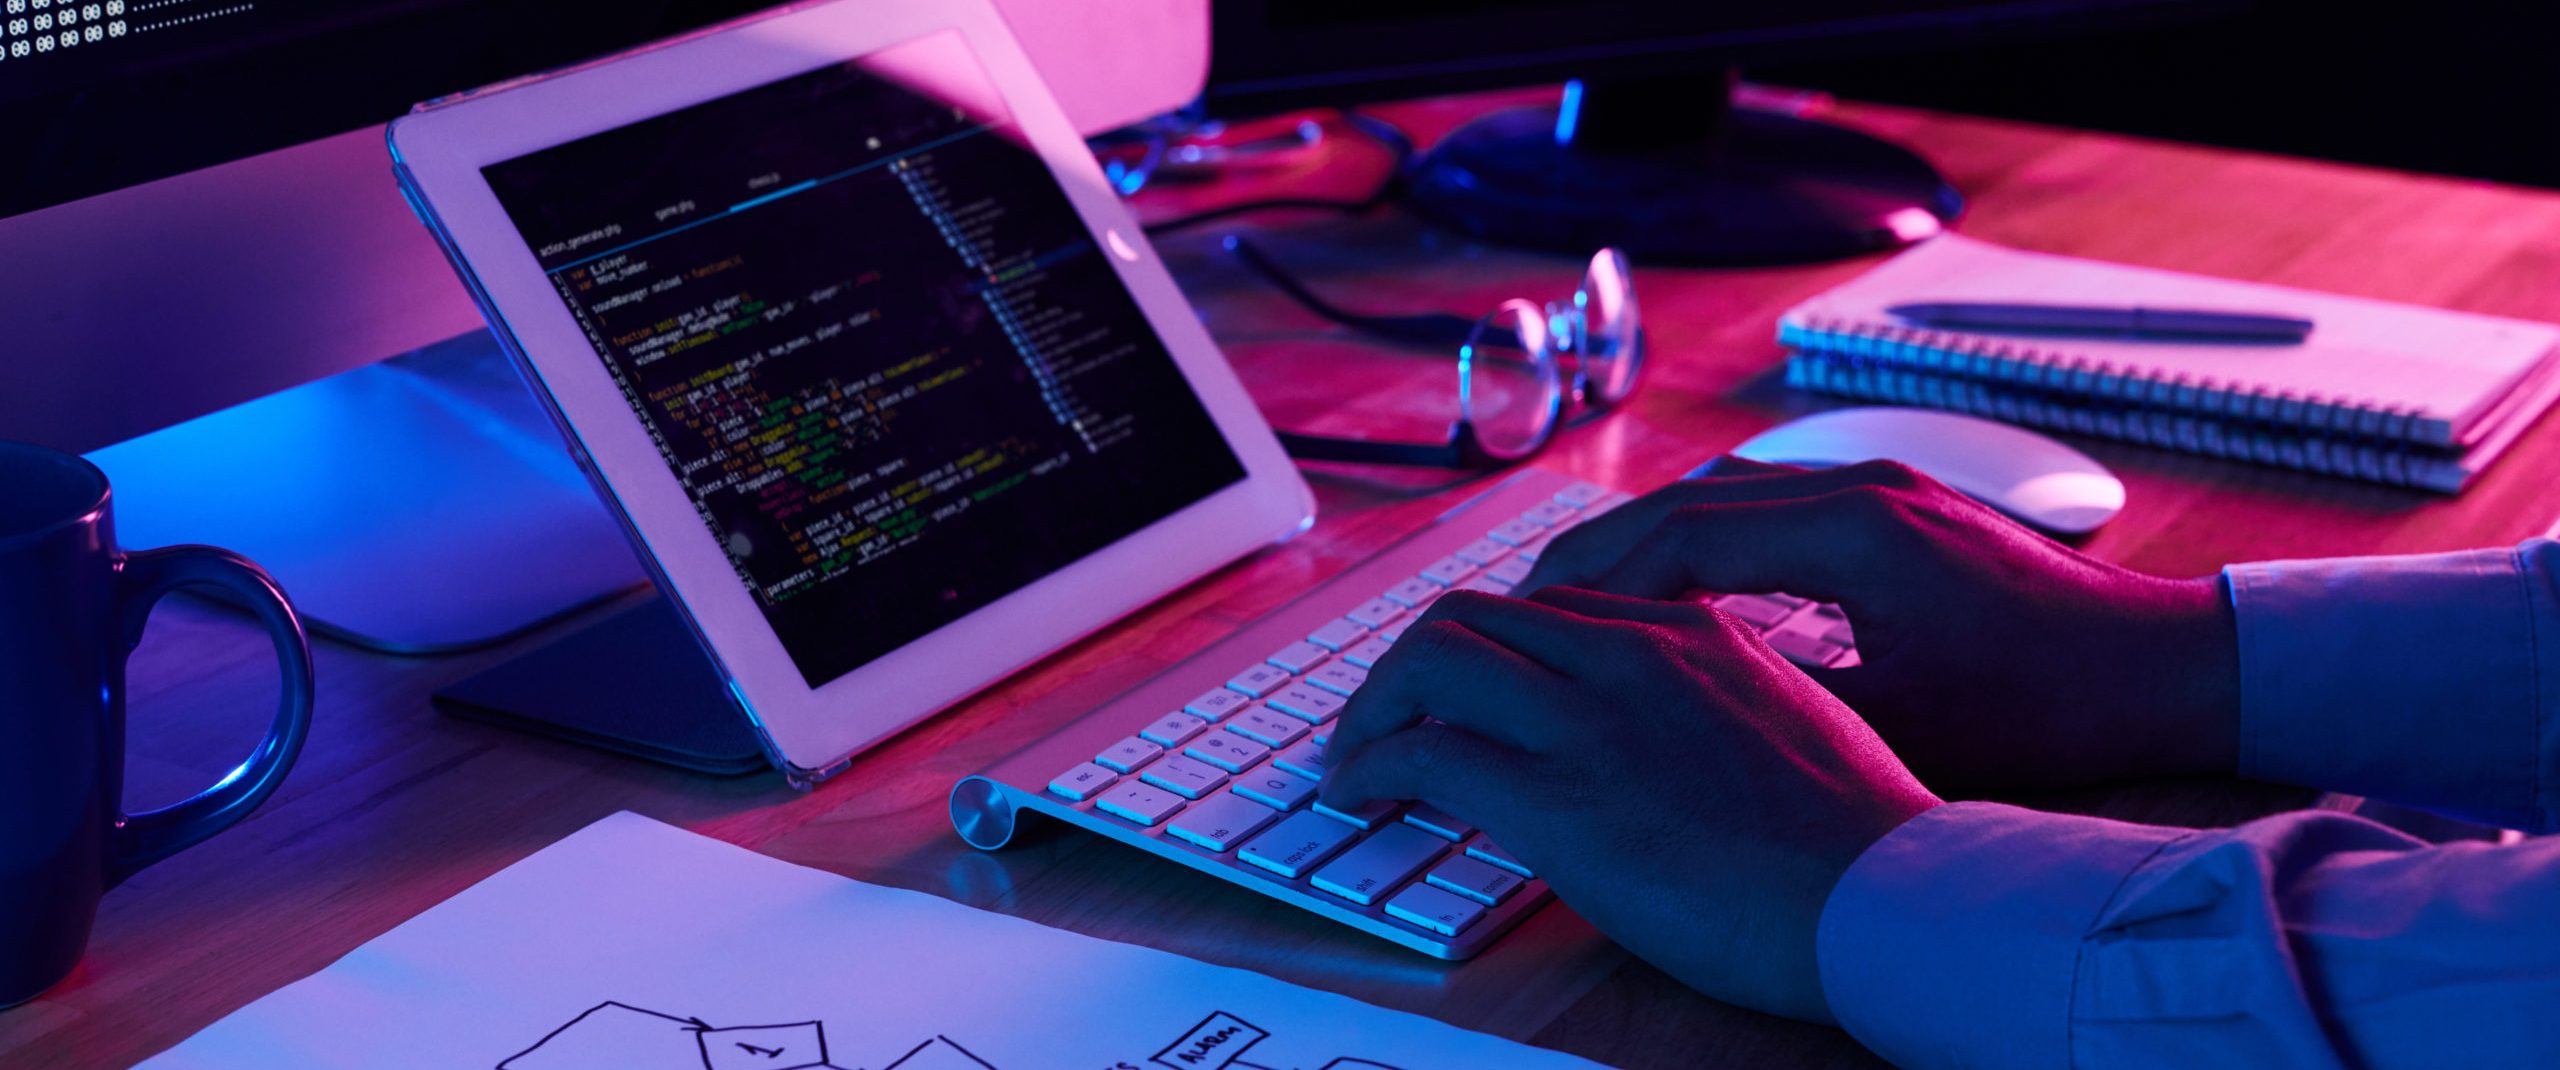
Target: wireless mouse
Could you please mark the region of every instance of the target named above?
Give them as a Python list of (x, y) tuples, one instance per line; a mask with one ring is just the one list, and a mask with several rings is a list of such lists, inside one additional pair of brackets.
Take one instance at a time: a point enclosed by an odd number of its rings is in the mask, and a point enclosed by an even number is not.
[(1978, 417), (1916, 408), (1862, 407), (1819, 412), (1769, 429), (1730, 450), (1733, 455), (1760, 462), (1822, 468), (1882, 459), (1901, 462), (2017, 519), (2052, 532), (2077, 535), (2093, 531), (2114, 517), (2125, 504), (2125, 487), (2107, 468), (2083, 453), (2039, 433)]

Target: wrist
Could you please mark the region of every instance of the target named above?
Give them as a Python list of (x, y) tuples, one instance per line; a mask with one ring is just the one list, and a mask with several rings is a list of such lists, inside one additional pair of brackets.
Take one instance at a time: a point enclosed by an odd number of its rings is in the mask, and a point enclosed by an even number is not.
[(2131, 711), (2127, 722), (2142, 729), (2129, 734), (2151, 759), (2147, 764), (2164, 773), (2227, 775), (2237, 772), (2241, 709), (2241, 687), (2237, 625), (2229, 590), (2219, 574), (2200, 578), (2160, 580), (2127, 645), (2128, 661), (2151, 685), (2127, 689), (2127, 695), (2149, 695), (2148, 709)]

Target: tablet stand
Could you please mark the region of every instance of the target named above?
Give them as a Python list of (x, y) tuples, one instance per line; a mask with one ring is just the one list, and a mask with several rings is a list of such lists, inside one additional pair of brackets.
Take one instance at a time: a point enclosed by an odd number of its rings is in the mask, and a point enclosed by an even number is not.
[(770, 767), (759, 740), (701, 650), (663, 597), (652, 595), (596, 623), (436, 692), (435, 704), (445, 712), (702, 773), (740, 776)]

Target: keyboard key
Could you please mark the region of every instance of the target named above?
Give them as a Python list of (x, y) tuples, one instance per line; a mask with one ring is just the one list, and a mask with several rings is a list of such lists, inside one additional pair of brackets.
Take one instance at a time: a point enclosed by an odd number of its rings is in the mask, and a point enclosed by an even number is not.
[(1272, 761), (1276, 767), (1319, 781), (1326, 770), (1329, 743), (1311, 737), (1280, 752)]
[(1286, 817), (1247, 844), (1238, 854), (1247, 863), (1288, 878), (1301, 878), (1339, 852), (1359, 834), (1354, 828), (1311, 811), (1302, 811)]
[(1384, 910), (1390, 916), (1445, 936), (1457, 936), (1484, 915), (1484, 906), (1427, 884), (1416, 883), (1387, 901)]
[(1369, 628), (1380, 627), (1402, 615), (1406, 608), (1404, 604), (1380, 597), (1363, 604), (1346, 614), (1346, 618)]
[(1390, 826), (1381, 829), (1315, 873), (1312, 882), (1316, 888), (1365, 906), (1376, 905), (1388, 892), (1434, 862), (1448, 846), (1446, 842), (1421, 831), (1403, 826)]
[(1759, 596), (1792, 609), (1799, 608), (1807, 604), (1809, 600), (1788, 594), (1772, 592)]
[(1266, 703), (1269, 707), (1291, 715), (1309, 723), (1320, 723), (1331, 719), (1347, 701), (1343, 696), (1301, 683), (1292, 685), (1277, 692)]
[(1817, 620), (1825, 620), (1827, 626), (1821, 635), (1825, 640), (1842, 646), (1854, 646), (1854, 637), (1850, 624), (1845, 620), (1830, 620), (1826, 618), (1816, 617)]
[(1345, 618), (1339, 618), (1316, 629), (1308, 635), (1308, 641), (1330, 652), (1339, 652), (1361, 641), (1367, 634), (1368, 626)]
[(1292, 674), (1287, 670), (1266, 663), (1251, 667), (1239, 673), (1226, 684), (1227, 688), (1255, 698), (1264, 697), (1287, 681)]
[(1620, 491), (1614, 491), (1583, 509), (1583, 515), (1587, 518), (1600, 515), (1637, 499), (1635, 495)]
[(1715, 607), (1763, 629), (1776, 625), (1794, 612), (1792, 608), (1757, 595), (1738, 594), (1721, 596), (1712, 601)]
[(1405, 607), (1419, 609), (1438, 597), (1443, 588), (1439, 583), (1417, 576), (1403, 581), (1385, 591), (1382, 597)]
[(1459, 549), (1455, 556), (1476, 566), (1489, 566), (1507, 556), (1511, 548), (1507, 545), (1489, 538), (1484, 538)]
[(1468, 846), (1466, 853), (1468, 857), (1494, 865), (1526, 878), (1535, 878), (1528, 867), (1488, 838), (1480, 837)]
[(1426, 804), (1415, 804), (1402, 815), (1402, 822), (1407, 825), (1414, 826), (1452, 843), (1461, 842), (1476, 831), (1475, 826)]
[(1267, 748), (1285, 747), (1306, 736), (1308, 725), (1299, 720), (1268, 709), (1257, 708), (1241, 714), (1227, 725), (1228, 732), (1253, 741)]
[(1138, 737), (1128, 737), (1096, 756), (1095, 763), (1118, 773), (1126, 774), (1134, 772), (1163, 753), (1163, 747)]
[(1532, 507), (1522, 514), (1521, 519), (1549, 528), (1568, 524), (1578, 519), (1578, 512), (1574, 507), (1551, 500)]
[(1499, 596), (1507, 596), (1513, 588), (1513, 584), (1497, 580), (1487, 576), (1477, 576), (1459, 585), (1456, 589)]
[(1205, 719), (1186, 713), (1177, 712), (1166, 715), (1140, 731), (1140, 735), (1144, 740), (1166, 747), (1178, 746), (1200, 732), (1208, 724)]
[[(1229, 731), (1213, 731), (1202, 734), (1184, 749), (1184, 755), (1229, 773), (1240, 773), (1258, 763), (1268, 755), (1270, 748), (1235, 732), (1231, 722)], [(1261, 715), (1256, 711), (1248, 711), (1238, 719)]]
[(1555, 494), (1553, 499), (1578, 510), (1586, 507), (1606, 496), (1611, 492), (1606, 488), (1586, 481), (1572, 484)]
[(1266, 663), (1292, 674), (1301, 673), (1325, 660), (1331, 654), (1327, 648), (1312, 642), (1301, 641), (1292, 644), (1266, 658)]
[(1462, 582), (1475, 571), (1474, 566), (1459, 557), (1451, 556), (1436, 562), (1422, 571), (1421, 578), (1443, 586), (1454, 586)]
[(1374, 667), (1377, 661), (1392, 645), (1388, 638), (1373, 636), (1345, 652), (1338, 664), (1346, 664), (1364, 671)]
[(1224, 772), (1206, 763), (1182, 756), (1169, 756), (1149, 767), (1141, 777), (1145, 782), (1175, 793), (1187, 799), (1198, 799), (1223, 786), (1227, 778)]
[(1541, 536), (1522, 545), (1515, 553), (1515, 559), (1527, 561), (1533, 564), (1539, 561), (1552, 541), (1552, 536)]
[(1048, 786), (1050, 791), (1074, 801), (1086, 801), (1107, 788), (1119, 778), (1114, 771), (1096, 763), (1082, 763), (1053, 779)]
[(1502, 562), (1487, 570), (1486, 576), (1504, 583), (1516, 585), (1526, 579), (1532, 570), (1534, 563), (1521, 558), (1514, 558)]
[(1235, 849), (1253, 835), (1278, 819), (1279, 814), (1267, 806), (1233, 794), (1222, 794), (1186, 809), (1167, 826), (1168, 833), (1213, 851), (1223, 852)]
[(1223, 719), (1248, 703), (1250, 699), (1239, 692), (1222, 687), (1202, 694), (1185, 705), (1185, 711), (1211, 722), (1215, 722)]
[(1366, 670), (1350, 663), (1345, 659), (1325, 665), (1309, 675), (1305, 682), (1333, 693), (1347, 697), (1352, 696), (1367, 677)]
[(1546, 535), (1546, 526), (1528, 520), (1515, 518), (1492, 529), (1488, 534), (1488, 538), (1518, 548)]
[(1846, 612), (1836, 605), (1825, 603), (1819, 603), (1814, 606), (1814, 613), (1827, 619), (1840, 620), (1846, 620)]
[(1515, 873), (1469, 857), (1453, 857), (1442, 862), (1432, 870), (1426, 879), (1429, 884), (1468, 898), (1487, 906), (1499, 905), (1525, 885), (1525, 879)]
[(1137, 782), (1121, 783), (1097, 799), (1096, 808), (1143, 826), (1152, 827), (1176, 812), (1184, 805), (1184, 800), (1173, 794)]
[(1393, 800), (1375, 800), (1370, 803), (1353, 811), (1344, 811), (1319, 801), (1313, 807), (1315, 812), (1365, 831), (1374, 829), (1390, 822), (1401, 804)]
[(1379, 638), (1389, 643), (1398, 641), (1410, 626), (1415, 622), (1415, 618), (1409, 616), (1397, 620), (1377, 630), (1375, 634)]
[(1295, 810), (1313, 799), (1318, 789), (1316, 778), (1302, 776), (1273, 767), (1267, 767), (1248, 776), (1238, 778), (1230, 789), (1233, 793), (1283, 812)]
[(1782, 628), (1765, 634), (1765, 638), (1774, 650), (1790, 660), (1816, 667), (1828, 666), (1843, 652), (1843, 648), (1828, 643), (1818, 637)]

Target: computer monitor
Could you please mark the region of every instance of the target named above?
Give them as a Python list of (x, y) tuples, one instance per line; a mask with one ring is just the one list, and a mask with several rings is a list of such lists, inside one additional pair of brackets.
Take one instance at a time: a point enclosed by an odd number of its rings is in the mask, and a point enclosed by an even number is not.
[[(765, 0), (0, 0), (0, 336), (9, 339), (9, 389), (0, 391), (0, 434), (82, 452), (479, 328), (479, 315), (393, 188), (380, 127), (417, 102), (753, 13)], [(1197, 93), (1205, 68), (1206, 0), (1005, 0), (1008, 18), (1080, 127), (1094, 133), (1175, 107)]]
[(1915, 49), (2005, 35), (2082, 31), (2233, 6), (2233, 0), (1517, 0), (1217, 0), (1212, 31), (1212, 62), (1204, 102), (1212, 114), (1238, 114), (1565, 81), (1559, 105), (1490, 114), (1453, 132), (1414, 160), (1405, 176), (1407, 201), (1422, 214), (1487, 239), (1572, 253), (1616, 244), (1642, 260), (1706, 263), (1761, 263), (1824, 259), (1888, 248), (1937, 233), (1961, 212), (1962, 198), (1924, 159), (1890, 142), (1832, 124), (1731, 105), (1737, 64)]
[[(202, 541), (234, 546), (265, 562), (326, 630), (404, 650), (450, 649), (512, 632), (575, 594), (635, 583), (640, 575), (532, 401), (503, 366), (473, 304), (394, 187), (381, 126), (422, 100), (570, 63), (752, 13), (772, 0), (0, 0), (0, 338), (7, 339), (0, 436), (90, 453), (116, 481), (127, 542)], [(1176, 107), (1196, 95), (1206, 69), (1207, 0), (998, 0), (1078, 127), (1095, 133)]]

